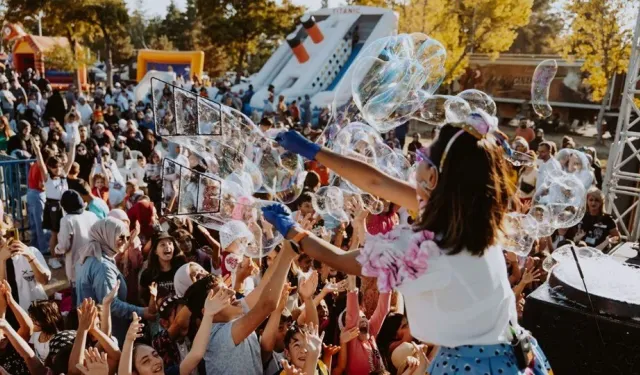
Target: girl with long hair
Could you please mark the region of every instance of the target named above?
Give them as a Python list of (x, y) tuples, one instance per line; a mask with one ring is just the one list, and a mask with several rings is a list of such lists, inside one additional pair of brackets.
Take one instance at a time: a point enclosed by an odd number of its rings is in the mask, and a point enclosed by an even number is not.
[(185, 258), (175, 239), (166, 232), (160, 232), (152, 237), (152, 243), (148, 261), (148, 267), (141, 273), (139, 286), (140, 288), (140, 296), (144, 305), (149, 299), (150, 295), (149, 286), (155, 282), (158, 287), (158, 292), (157, 299), (159, 300), (175, 292), (174, 283), (174, 277), (176, 272), (182, 265), (186, 263)]
[[(473, 112), (464, 122), (444, 125), (431, 146), (421, 152), (422, 160), (417, 167), (416, 186), (389, 176), (372, 166), (358, 160), (343, 156), (308, 141), (294, 131), (278, 134), (277, 141), (287, 150), (318, 161), (367, 192), (419, 213), (414, 228), (399, 227), (379, 238), (367, 241), (361, 250), (345, 252), (301, 229), (280, 205), (264, 208), (264, 216), (287, 238), (298, 243), (302, 251), (311, 257), (350, 274), (377, 277), (380, 292), (398, 289), (405, 297), (407, 316), (412, 335), (423, 342), (430, 342), (441, 347), (427, 371), (432, 375), (452, 373), (457, 370), (485, 374), (521, 374), (527, 371), (538, 375), (545, 374), (550, 370), (548, 363), (532, 337), (518, 326), (515, 296), (509, 283), (502, 250), (498, 243), (511, 192), (506, 183), (506, 163), (501, 146), (492, 133), (497, 129), (497, 119), (481, 111)], [(532, 343), (530, 348), (522, 345), (528, 341)]]

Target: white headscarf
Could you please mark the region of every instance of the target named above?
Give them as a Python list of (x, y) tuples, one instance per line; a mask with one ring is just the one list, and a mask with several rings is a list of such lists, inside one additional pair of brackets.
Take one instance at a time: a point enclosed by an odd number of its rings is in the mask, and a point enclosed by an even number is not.
[(175, 293), (177, 297), (183, 297), (188, 288), (193, 284), (192, 280), (190, 276), (190, 264), (197, 264), (193, 262), (189, 262), (181, 266), (176, 272), (174, 278), (174, 287)]
[(118, 238), (122, 235), (129, 235), (129, 228), (121, 221), (112, 217), (108, 217), (98, 221), (92, 226), (89, 233), (90, 241), (87, 245), (80, 250), (80, 264), (83, 264), (88, 257), (94, 257), (101, 259), (103, 255), (109, 258), (115, 257), (117, 245), (116, 245)]

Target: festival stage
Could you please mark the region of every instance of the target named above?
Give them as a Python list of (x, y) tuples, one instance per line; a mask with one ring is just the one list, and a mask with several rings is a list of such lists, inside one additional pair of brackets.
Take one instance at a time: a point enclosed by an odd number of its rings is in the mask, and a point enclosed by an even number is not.
[[(632, 303), (620, 302), (618, 297), (610, 299), (601, 295), (591, 295), (596, 313), (593, 312), (583, 291), (572, 287), (552, 274), (551, 279), (528, 296), (525, 306), (523, 324), (536, 337), (549, 360), (556, 375), (598, 374), (617, 375), (640, 374), (640, 305)], [(610, 253), (616, 261), (632, 264), (639, 264), (638, 252), (632, 243), (622, 243)], [(606, 277), (605, 271), (600, 277)], [(602, 337), (598, 331), (599, 326)]]

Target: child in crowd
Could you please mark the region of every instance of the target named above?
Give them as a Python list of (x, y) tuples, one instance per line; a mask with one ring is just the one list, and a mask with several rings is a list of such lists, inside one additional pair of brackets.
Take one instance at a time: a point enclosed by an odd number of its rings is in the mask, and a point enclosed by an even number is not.
[(237, 220), (231, 220), (220, 228), (220, 243), (223, 250), (221, 254), (222, 258), (222, 277), (233, 274), (242, 260), (249, 242), (253, 241), (253, 235), (244, 222)]
[(45, 361), (49, 353), (49, 344), (54, 335), (63, 330), (64, 326), (62, 316), (55, 301), (41, 300), (33, 302), (28, 310), (29, 317), (33, 322), (33, 333), (30, 338), (29, 343), (33, 345), (36, 354), (41, 361)]
[(109, 196), (109, 191), (106, 176), (102, 173), (94, 173), (91, 179), (91, 192), (93, 196), (99, 198), (105, 202), (108, 202)]
[(257, 336), (255, 331), (260, 325), (276, 308), (283, 289), (289, 268), (296, 253), (291, 244), (286, 241), (273, 266), (269, 268), (258, 286), (242, 300), (236, 301), (232, 296), (230, 305), (222, 309), (218, 313), (207, 315), (203, 314), (206, 297), (210, 290), (214, 292), (227, 289), (222, 280), (212, 275), (206, 277), (198, 281), (190, 287), (185, 296), (195, 324), (213, 322), (204, 355), (207, 373), (214, 374), (259, 374), (263, 372), (263, 361)]

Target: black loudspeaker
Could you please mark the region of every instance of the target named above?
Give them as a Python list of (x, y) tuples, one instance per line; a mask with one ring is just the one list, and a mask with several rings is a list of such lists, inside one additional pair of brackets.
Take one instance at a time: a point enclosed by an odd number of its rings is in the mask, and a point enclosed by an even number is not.
[[(537, 340), (548, 359), (555, 375), (583, 375), (587, 374), (628, 375), (640, 374), (640, 322), (629, 319), (622, 320), (607, 316), (594, 315), (588, 307), (580, 307), (553, 297), (549, 285), (545, 283), (527, 297), (525, 305), (523, 319), (523, 326), (530, 331)], [(602, 342), (596, 324), (596, 318), (602, 333)]]

